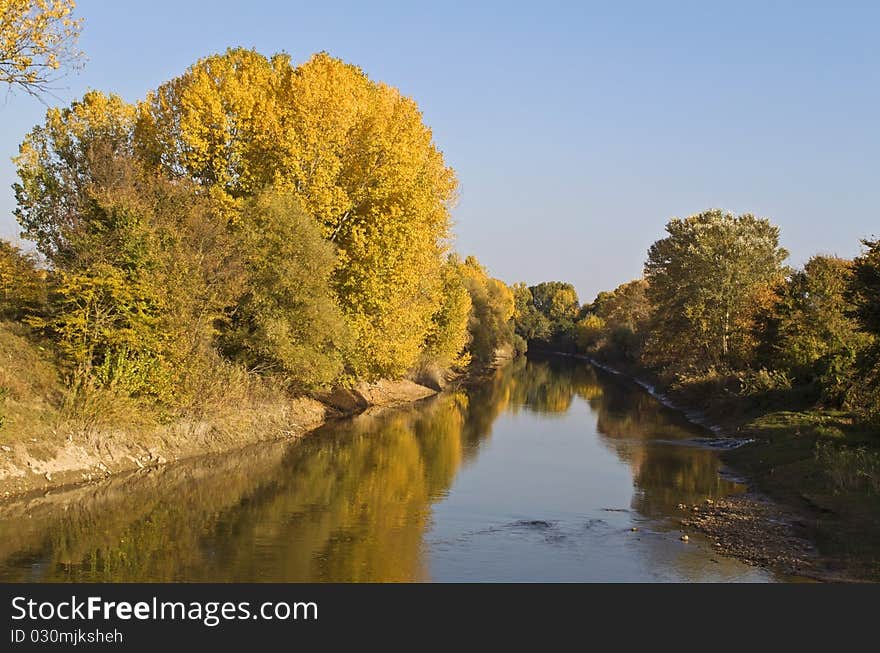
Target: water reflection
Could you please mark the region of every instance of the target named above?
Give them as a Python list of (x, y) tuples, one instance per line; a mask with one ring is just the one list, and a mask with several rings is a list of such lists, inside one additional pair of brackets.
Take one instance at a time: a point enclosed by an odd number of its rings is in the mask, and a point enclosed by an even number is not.
[[(672, 527), (677, 504), (725, 494), (738, 488), (718, 475), (718, 456), (704, 449), (673, 445), (704, 434), (630, 383), (574, 360), (550, 359), (513, 362), (485, 383), (398, 410), (367, 414), (326, 428), (298, 442), (263, 445), (230, 455), (187, 461), (63, 492), (0, 506), (0, 581), (398, 581), (452, 578), (521, 578), (523, 546), (535, 524), (545, 524), (535, 556), (546, 556), (534, 579), (548, 578), (554, 560), (574, 578), (585, 577), (590, 564), (618, 570), (621, 579), (651, 579), (652, 567), (678, 563), (685, 577), (699, 576), (706, 553), (697, 548), (654, 559), (669, 541), (621, 546), (603, 538), (619, 537), (617, 522), (600, 513), (603, 503), (626, 497), (637, 518), (654, 520), (657, 533)], [(489, 547), (479, 548), (457, 529), (462, 523), (476, 533), (496, 533)], [(566, 539), (566, 554), (550, 546), (570, 530), (579, 536)], [(531, 511), (555, 515), (518, 521), (510, 515)], [(609, 453), (608, 461), (582, 446), (585, 442)], [(627, 559), (615, 568), (603, 556)], [(487, 560), (501, 571), (492, 575)], [(596, 526), (588, 536), (583, 524)], [(506, 522), (520, 525), (504, 531)]]

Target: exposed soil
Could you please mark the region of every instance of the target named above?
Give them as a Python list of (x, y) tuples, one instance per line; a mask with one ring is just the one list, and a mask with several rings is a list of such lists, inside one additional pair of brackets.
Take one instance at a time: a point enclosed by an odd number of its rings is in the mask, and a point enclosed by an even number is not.
[(354, 389), (335, 392), (319, 398), (301, 397), (276, 405), (234, 407), (238, 414), (244, 417), (233, 425), (209, 421), (185, 420), (148, 429), (123, 426), (86, 435), (71, 433), (64, 437), (55, 432), (48, 432), (45, 439), (33, 438), (6, 443), (0, 434), (0, 500), (40, 490), (97, 481), (119, 473), (159, 466), (168, 462), (209, 454), (233, 451), (252, 444), (301, 437), (331, 420), (353, 415), (374, 407), (390, 406), (415, 401), (436, 394), (436, 390), (405, 380), (382, 380), (372, 384), (361, 384)]

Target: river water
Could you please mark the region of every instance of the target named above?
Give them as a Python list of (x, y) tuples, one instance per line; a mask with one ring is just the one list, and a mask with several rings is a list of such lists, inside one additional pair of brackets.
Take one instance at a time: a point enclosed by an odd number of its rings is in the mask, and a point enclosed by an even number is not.
[(301, 440), (255, 446), (230, 454), (185, 461), (110, 479), (103, 482), (0, 505), (0, 581), (782, 581), (768, 572), (716, 554), (711, 542), (692, 535), (688, 543), (680, 541), (680, 505), (743, 491), (742, 486), (721, 473), (717, 452), (700, 445), (711, 434), (666, 407), (630, 381), (570, 358), (517, 360), (474, 389), (452, 392), (399, 409), (373, 412), (327, 426)]

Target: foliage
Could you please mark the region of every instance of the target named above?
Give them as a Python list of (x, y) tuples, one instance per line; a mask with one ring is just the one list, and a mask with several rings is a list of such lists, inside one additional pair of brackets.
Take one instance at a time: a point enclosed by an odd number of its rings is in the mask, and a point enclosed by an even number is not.
[(34, 323), (55, 340), (74, 387), (105, 387), (179, 406), (197, 401), (198, 387), (213, 387), (214, 381), (196, 376), (231, 373), (216, 359), (218, 347), (235, 365), (285, 380), (289, 387), (305, 390), (344, 380), (400, 376), (417, 369), (467, 365), (472, 340), (483, 350), (509, 345), (507, 289), (502, 283), (467, 272), (460, 261), (448, 259), (449, 210), (457, 185), (415, 103), (392, 87), (370, 80), (360, 69), (322, 53), (295, 68), (286, 54), (267, 58), (251, 50), (235, 49), (201, 60), (133, 107), (115, 96), (92, 91), (66, 108), (48, 110), (45, 121), (26, 136), (17, 159), (16, 218), (53, 270), (51, 304)]
[(590, 311), (602, 318), (606, 323), (618, 326), (626, 326), (635, 331), (639, 330), (647, 321), (651, 314), (651, 306), (647, 297), (647, 282), (643, 279), (637, 279), (622, 284), (610, 292), (600, 292), (590, 307)]
[(247, 279), (245, 292), (234, 311), (229, 329), (221, 338), (224, 348), (234, 360), (240, 360), (250, 368), (282, 375), (297, 389), (323, 388), (338, 378), (342, 372), (342, 352), (348, 345), (342, 316), (329, 285), (336, 260), (332, 245), (322, 238), (317, 223), (302, 210), (293, 194), (266, 191), (247, 203), (239, 222), (246, 248)]
[(880, 337), (880, 240), (863, 240), (866, 251), (854, 260), (854, 277), (852, 287), (852, 292), (856, 305), (856, 312), (864, 331)]
[(48, 110), (44, 124), (36, 127), (26, 136), (15, 159), (19, 180), (14, 186), (17, 203), (15, 215), (23, 229), (22, 235), (36, 242), (38, 250), (56, 265), (76, 264), (75, 257), (86, 253), (88, 246), (78, 246), (70, 240), (90, 206), (92, 186), (116, 156), (129, 156), (131, 149), (131, 134), (136, 110), (117, 96), (90, 91), (81, 100), (73, 102), (69, 108)]
[(75, 4), (74, 0), (0, 0), (0, 81), (34, 95), (40, 94), (48, 90), (58, 71), (64, 66), (75, 66), (83, 56), (74, 48), (81, 29), (82, 21), (71, 17)]
[(523, 283), (514, 286), (513, 290), (516, 308), (514, 317), (516, 333), (529, 344), (552, 350), (563, 351), (572, 349), (575, 337), (575, 323), (581, 308), (576, 291), (570, 283), (560, 282), (544, 282), (527, 288)]
[(847, 390), (844, 405), (851, 410), (865, 422), (876, 426), (880, 425), (880, 346), (876, 342), (864, 351), (857, 361), (853, 381)]
[(536, 341), (548, 341), (551, 334), (551, 327), (549, 319), (535, 306), (533, 295), (529, 287), (524, 282), (517, 282), (512, 287), (515, 305), (514, 320), (516, 334), (527, 342)]
[[(209, 204), (186, 183), (169, 181), (144, 171), (129, 152), (107, 147), (90, 148), (76, 164), (81, 187), (69, 189), (70, 177), (59, 174), (60, 183), (41, 195), (30, 194), (36, 201), (30, 214), (35, 224), (52, 225), (56, 207), (75, 207), (74, 217), (45, 242), (54, 244), (45, 249), (55, 270), (52, 280), (53, 290), (47, 317), (32, 322), (55, 339), (69, 372), (75, 395), (99, 386), (168, 403), (187, 401), (181, 390), (182, 377), (196, 366), (195, 357), (209, 355), (216, 326), (241, 291), (241, 265), (226, 224), (216, 216)], [(41, 161), (59, 161), (69, 140), (58, 131), (59, 138), (43, 142)]]
[(25, 316), (38, 312), (45, 303), (45, 273), (37, 267), (36, 257), (32, 254), (26, 253), (7, 241), (0, 240), (0, 318), (18, 320)]
[(426, 365), (437, 366), (442, 369), (466, 367), (470, 362), (470, 355), (466, 348), (470, 341), (469, 321), (472, 308), (471, 296), (465, 283), (460, 261), (455, 255), (450, 255), (442, 269), (442, 298), (440, 306), (432, 320), (432, 327), (426, 339), (423, 357)]
[(389, 86), (371, 81), (359, 68), (321, 53), (295, 69), (284, 54), (268, 59), (252, 51), (237, 49), (199, 61), (182, 76), (164, 85), (140, 106), (136, 140), (146, 159), (170, 174), (192, 178), (232, 213), (235, 203), (269, 185), (290, 190), (321, 226), (324, 237), (337, 247), (337, 263), (332, 285), (358, 348), (349, 351), (348, 365), (355, 376), (401, 375), (417, 363), (441, 299), (441, 272), (449, 226), (449, 210), (456, 184), (414, 102)]
[(601, 340), (606, 333), (606, 322), (600, 316), (590, 313), (576, 323), (575, 328), (575, 332), (576, 340), (579, 350), (586, 352), (593, 352), (598, 346)]
[(652, 358), (656, 363), (680, 367), (689, 364), (705, 368), (711, 365), (729, 365), (741, 362), (745, 354), (740, 335), (747, 333), (746, 329), (736, 327), (749, 321), (756, 294), (779, 281), (784, 273), (781, 265), (788, 253), (778, 245), (778, 229), (768, 221), (748, 214), (737, 216), (714, 209), (683, 219), (673, 219), (665, 226), (669, 235), (651, 245), (645, 267), (648, 296), (654, 308), (655, 325), (649, 343)]
[(647, 296), (647, 282), (641, 278), (620, 285), (612, 291), (599, 293), (593, 303), (586, 308), (588, 314), (577, 323), (578, 346), (581, 350), (609, 359), (619, 360), (630, 363), (636, 363), (640, 358), (644, 340), (647, 334), (649, 320), (652, 314), (652, 308)]
[(846, 400), (847, 404), (865, 420), (880, 425), (880, 240), (863, 240), (866, 250), (854, 260), (854, 275), (850, 295), (854, 304), (854, 313), (862, 330), (872, 338), (872, 343), (861, 352), (858, 359), (855, 381), (850, 388)]
[(106, 387), (125, 394), (169, 400), (173, 393), (173, 363), (167, 353), (172, 334), (167, 325), (167, 284), (158, 284), (150, 275), (156, 272), (155, 218), (169, 216), (168, 206), (150, 206), (144, 178), (138, 176), (137, 166), (119, 145), (126, 142), (124, 122), (134, 114), (118, 99), (92, 93), (65, 111), (49, 110), (45, 127), (38, 127), (28, 135), (18, 161), (22, 184), (15, 188), (19, 201), (18, 218), (55, 268), (50, 280), (51, 293), (45, 315), (31, 318), (28, 322), (54, 339), (61, 358), (66, 364), (75, 402), (94, 387)]
[(167, 383), (166, 360), (161, 356), (162, 336), (156, 328), (162, 316), (159, 298), (153, 289), (131, 279), (122, 271), (107, 264), (96, 264), (87, 271), (74, 273), (60, 272), (54, 286), (49, 316), (31, 319), (33, 326), (46, 332), (56, 341), (60, 353), (71, 368), (70, 384), (76, 392), (87, 389), (90, 383), (116, 387), (127, 393), (166, 397), (172, 390)]
[(551, 324), (559, 324), (576, 319), (580, 306), (577, 294), (572, 284), (563, 282), (554, 281), (552, 282), (543, 282), (529, 288), (535, 308), (547, 318)]
[(460, 267), (465, 286), (471, 298), (472, 308), (469, 322), (470, 340), (469, 351), (473, 363), (480, 367), (484, 367), (492, 365), (505, 348), (511, 348), (513, 344), (514, 330), (512, 319), (514, 315), (515, 305), (513, 292), (500, 280), (489, 277), (486, 271), (474, 256), (468, 256)]
[(849, 296), (849, 289), (853, 281), (853, 266), (851, 261), (825, 256), (815, 256), (808, 261), (802, 270), (795, 272), (780, 291), (780, 299), (774, 307), (773, 338), (776, 364), (806, 382), (819, 383), (826, 401), (839, 405), (850, 385), (857, 358), (869, 343), (869, 337), (860, 331)]

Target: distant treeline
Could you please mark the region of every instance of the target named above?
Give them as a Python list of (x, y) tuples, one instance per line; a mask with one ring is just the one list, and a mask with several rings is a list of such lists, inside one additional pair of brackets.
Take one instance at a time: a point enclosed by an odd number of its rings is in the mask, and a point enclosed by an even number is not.
[(779, 244), (779, 229), (765, 219), (710, 210), (684, 219), (672, 219), (666, 226), (667, 236), (650, 246), (642, 279), (627, 282), (581, 307), (572, 284), (557, 282), (514, 286), (516, 333), (532, 347), (587, 354), (603, 360), (652, 372), (667, 388), (704, 385), (708, 394), (746, 396), (796, 391), (800, 399), (821, 408), (847, 410), (863, 423), (880, 423), (880, 240), (863, 240), (863, 253), (852, 260), (826, 255), (814, 256), (798, 271), (783, 265), (788, 254)]
[(36, 244), (37, 254), (25, 253), (8, 243), (0, 244), (0, 316), (56, 358), (73, 406), (91, 393), (107, 391), (174, 409), (188, 409), (246, 376), (271, 379), (296, 393), (384, 377), (443, 377), (449, 370), (488, 365), (512, 345), (513, 292), (471, 257), (462, 260), (451, 251), (450, 212), (457, 185), (414, 101), (389, 86), (372, 81), (358, 68), (322, 53), (295, 67), (285, 54), (267, 58), (252, 50), (237, 49), (201, 60), (136, 104), (94, 90), (66, 108), (48, 110), (45, 121), (25, 136), (16, 161), (19, 181), (14, 187), (22, 236)]

